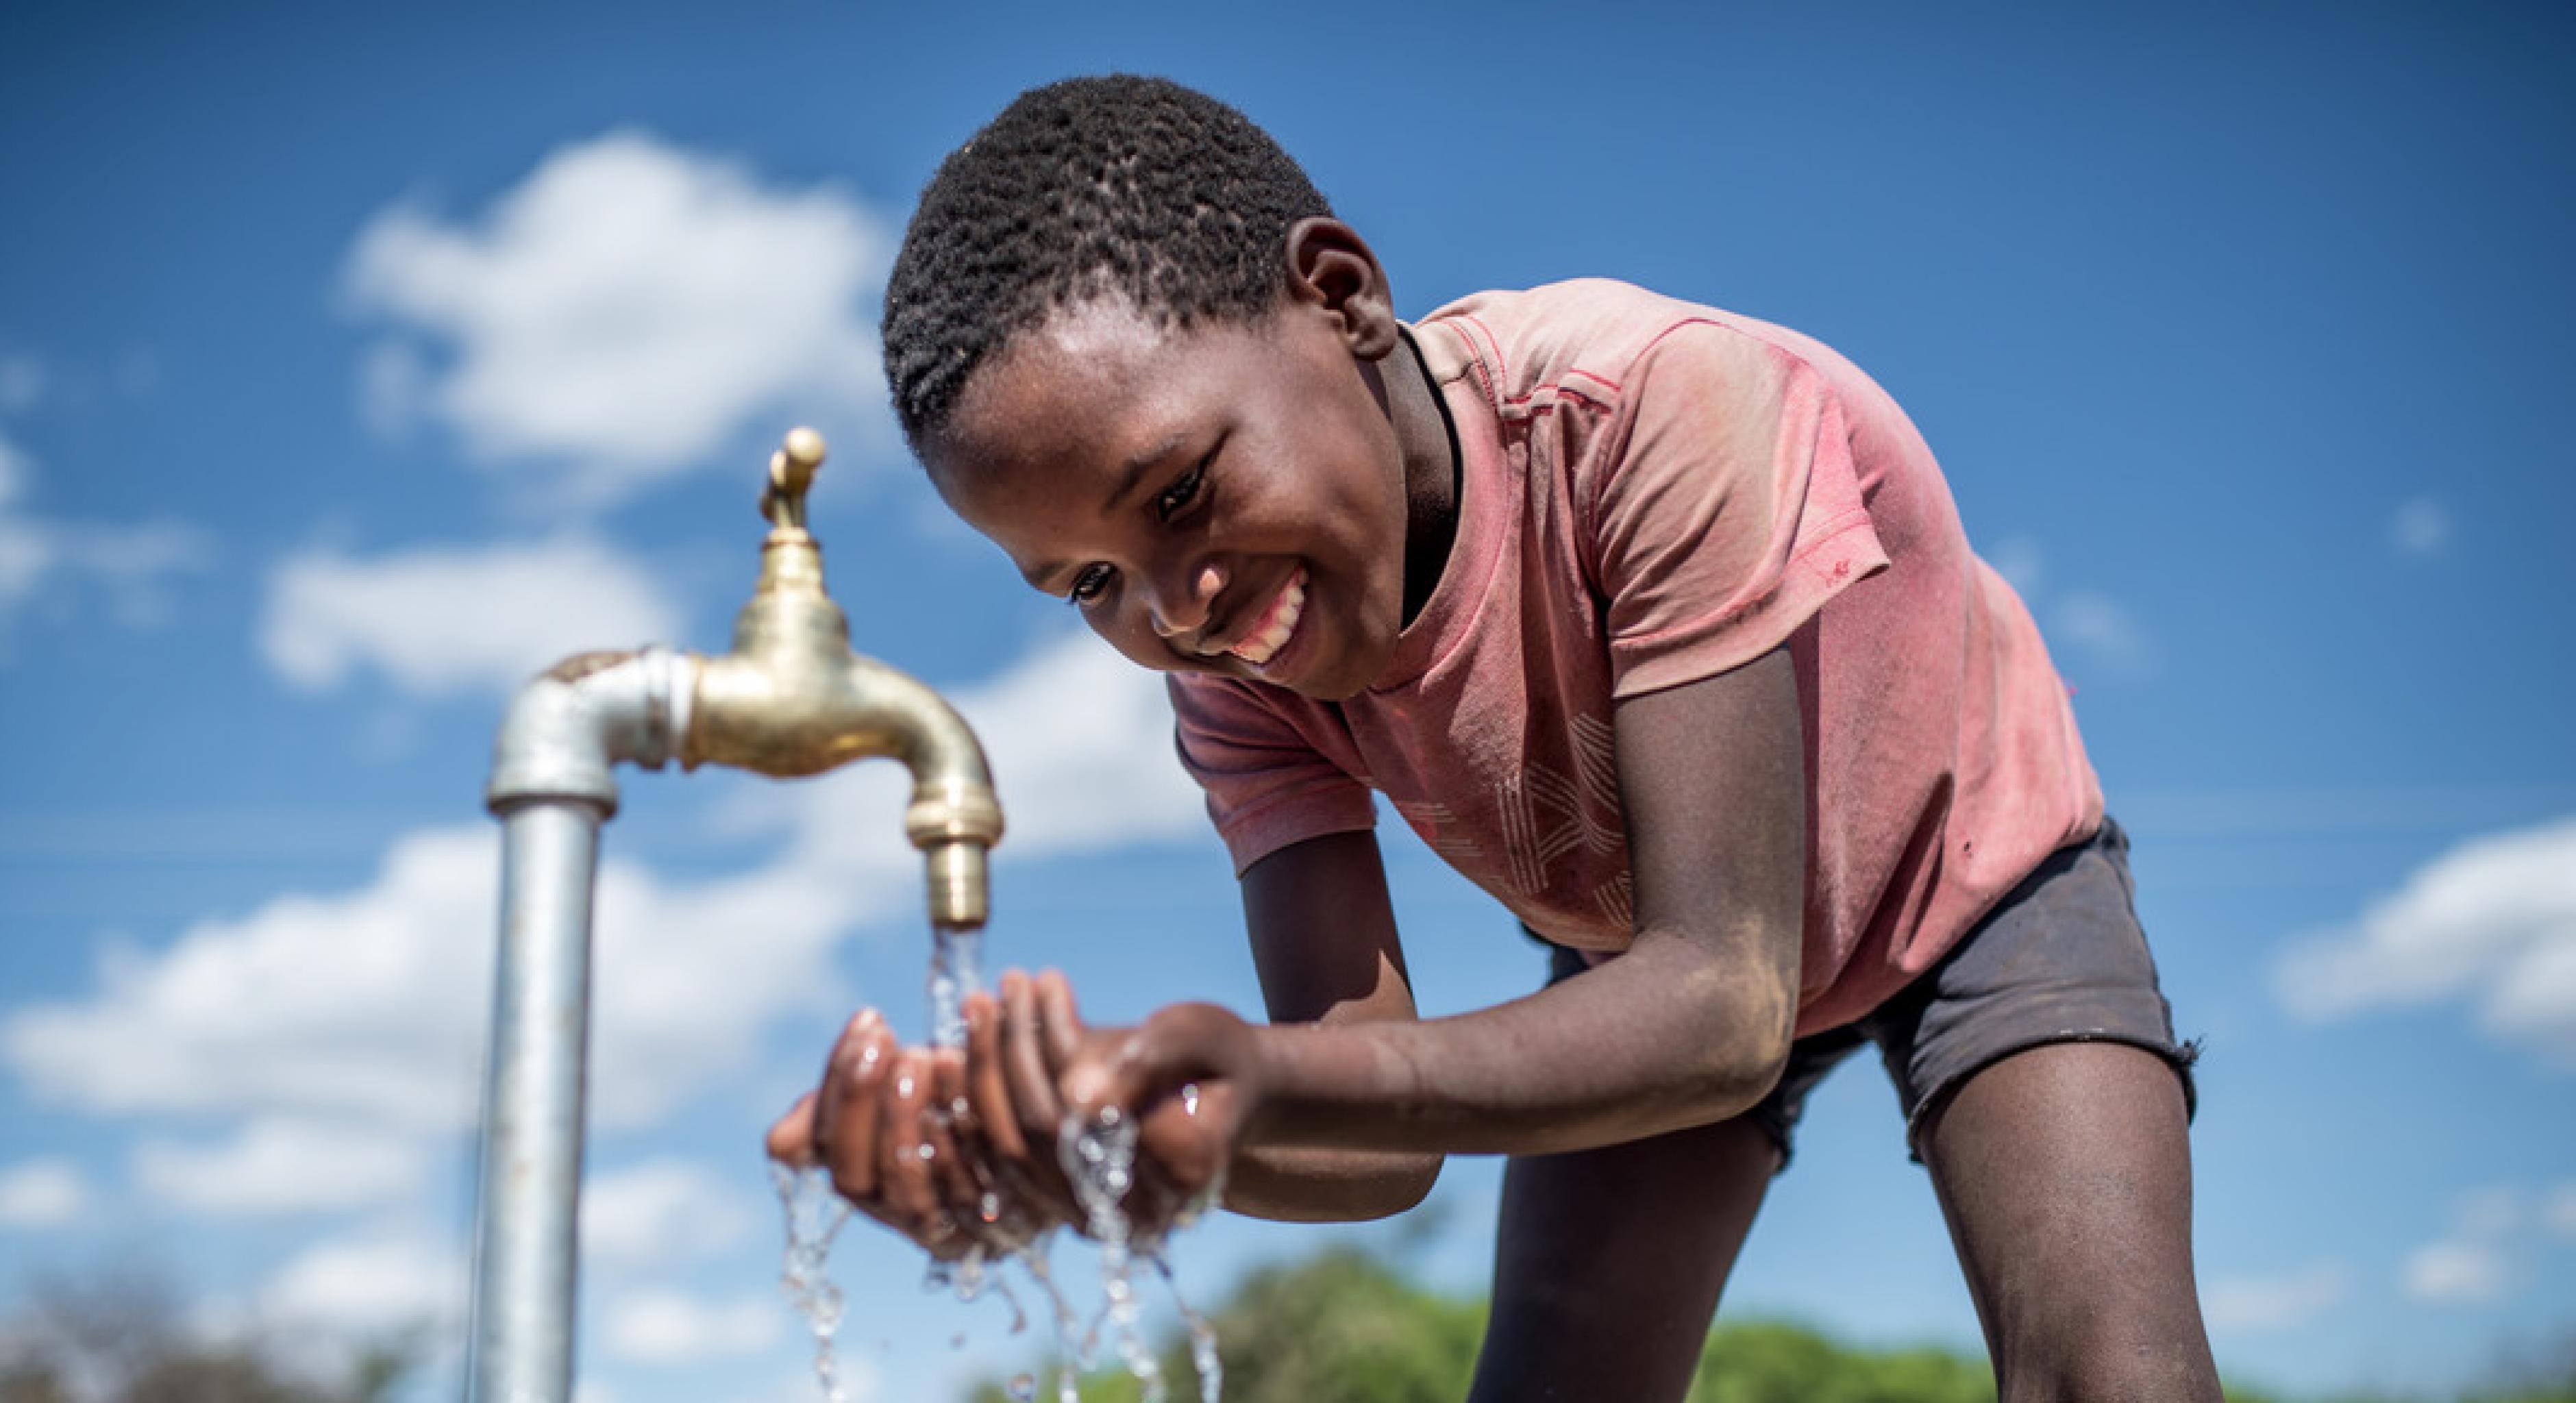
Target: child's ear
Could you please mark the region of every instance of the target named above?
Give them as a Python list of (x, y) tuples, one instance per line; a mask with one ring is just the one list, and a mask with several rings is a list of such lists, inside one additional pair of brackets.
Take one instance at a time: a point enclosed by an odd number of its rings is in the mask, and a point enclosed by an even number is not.
[(1381, 264), (1360, 235), (1347, 224), (1329, 217), (1310, 217), (1293, 223), (1286, 236), (1284, 253), (1291, 301), (1333, 316), (1355, 357), (1376, 362), (1391, 352), (1401, 336), (1393, 313), (1390, 288)]

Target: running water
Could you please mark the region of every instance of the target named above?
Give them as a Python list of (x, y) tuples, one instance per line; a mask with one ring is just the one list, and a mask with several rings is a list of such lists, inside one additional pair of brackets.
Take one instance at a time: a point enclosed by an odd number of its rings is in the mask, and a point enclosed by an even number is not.
[(1200, 1380), (1202, 1403), (1219, 1403), (1222, 1393), (1223, 1369), (1217, 1333), (1212, 1323), (1188, 1304), (1181, 1294), (1176, 1274), (1164, 1255), (1157, 1250), (1149, 1259), (1163, 1277), (1177, 1311), (1183, 1320), (1190, 1338), (1193, 1364)]
[(966, 1040), (966, 1027), (962, 1009), (963, 998), (982, 989), (980, 965), (981, 932), (934, 924), (934, 950), (928, 978), (932, 1044), (941, 1048), (964, 1048)]
[(770, 1167), (786, 1221), (785, 1264), (781, 1281), (795, 1309), (804, 1317), (815, 1340), (814, 1367), (825, 1403), (846, 1403), (833, 1342), (843, 1316), (843, 1296), (827, 1274), (826, 1263), (831, 1242), (850, 1212), (849, 1206), (833, 1191), (827, 1171), (819, 1167), (797, 1169), (774, 1161)]
[(1161, 1367), (1143, 1338), (1133, 1280), (1132, 1223), (1121, 1204), (1133, 1181), (1139, 1125), (1111, 1105), (1087, 1122), (1069, 1114), (1058, 1142), (1063, 1166), (1088, 1219), (1087, 1231), (1100, 1244), (1100, 1273), (1105, 1303), (1104, 1320), (1124, 1365), (1139, 1384), (1142, 1403), (1168, 1403)]

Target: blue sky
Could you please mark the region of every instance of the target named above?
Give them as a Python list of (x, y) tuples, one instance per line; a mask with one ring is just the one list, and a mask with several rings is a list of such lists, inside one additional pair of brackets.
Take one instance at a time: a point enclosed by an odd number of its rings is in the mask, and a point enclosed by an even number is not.
[[(2067, 676), (2112, 808), (2134, 833), (2141, 904), (2183, 1032), (2206, 1039), (2197, 1147), (2199, 1267), (2223, 1364), (2281, 1386), (2447, 1386), (2576, 1321), (2576, 646), (2576, 469), (2559, 409), (2576, 374), (2576, 18), (2555, 7), (1860, 7), (1119, 9), (832, 6), (152, 9), (33, 4), (0, 10), (0, 1288), (39, 1270), (144, 1259), (183, 1274), (215, 1327), (257, 1323), (312, 1339), (455, 1311), (488, 946), (493, 832), (476, 804), (494, 720), (515, 679), (566, 651), (656, 639), (714, 650), (752, 572), (758, 467), (787, 424), (815, 422), (835, 443), (815, 519), (860, 645), (948, 689), (987, 733), (1015, 827), (996, 868), (996, 959), (1062, 964), (1101, 1018), (1197, 996), (1258, 1008), (1225, 863), (1170, 759), (1161, 696), (940, 512), (891, 434), (873, 364), (876, 290), (912, 197), (938, 158), (1023, 86), (1082, 71), (1156, 71), (1208, 88), (1270, 127), (1384, 256), (1409, 315), (1475, 289), (1608, 274), (1788, 324), (1836, 344), (1895, 392), (1943, 458), (1975, 542), (2025, 589)], [(609, 836), (583, 1378), (595, 1401), (802, 1398), (755, 1142), (857, 1001), (917, 1018), (924, 943), (888, 775), (782, 788), (706, 773), (634, 777)], [(1826, 1085), (1729, 1292), (1729, 1311), (1790, 1314), (1869, 1339), (1976, 1339), (1938, 1213), (1876, 1068), (1857, 1061)], [(869, 1235), (838, 1255), (860, 1375), (891, 1400), (1029, 1357), (998, 1311), (924, 1297), (909, 1253)], [(1504, 917), (1392, 827), (1386, 842), (1423, 1001), (1445, 1012), (1525, 993), (1541, 970)], [(1455, 1161), (1409, 1253), (1436, 1281), (1481, 1284), (1495, 1166)], [(1180, 1249), (1198, 1295), (1318, 1233), (1226, 1222)]]

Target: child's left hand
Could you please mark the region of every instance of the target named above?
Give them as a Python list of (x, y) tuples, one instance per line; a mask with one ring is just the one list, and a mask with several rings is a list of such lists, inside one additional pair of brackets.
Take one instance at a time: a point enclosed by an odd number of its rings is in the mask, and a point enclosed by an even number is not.
[(1157, 1236), (1190, 1204), (1218, 1187), (1263, 1099), (1266, 1086), (1254, 1030), (1229, 1011), (1212, 1003), (1183, 1003), (1157, 1010), (1140, 1027), (1096, 1034), (1083, 1040), (1059, 1079), (1067, 1114), (1092, 1121), (1110, 1110), (1140, 1120), (1137, 1184), (1148, 1193), (1130, 1193), (1127, 1209), (1137, 1233)]

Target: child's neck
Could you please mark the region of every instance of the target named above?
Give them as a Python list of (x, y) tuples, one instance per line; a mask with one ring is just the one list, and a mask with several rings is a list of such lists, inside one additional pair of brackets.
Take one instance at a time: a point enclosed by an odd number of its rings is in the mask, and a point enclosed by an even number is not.
[(1408, 509), (1402, 625), (1409, 627), (1435, 591), (1454, 547), (1463, 494), (1462, 464), (1454, 426), (1440, 394), (1420, 356), (1409, 330), (1384, 365), (1389, 411), (1403, 452)]

